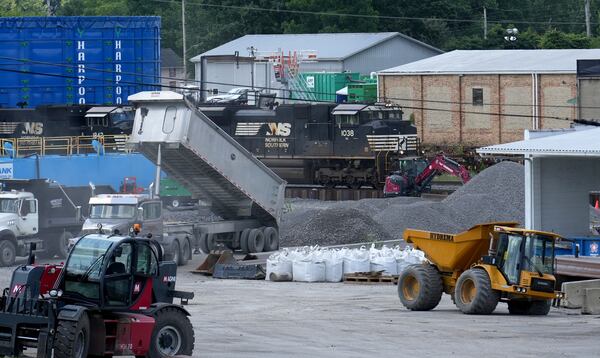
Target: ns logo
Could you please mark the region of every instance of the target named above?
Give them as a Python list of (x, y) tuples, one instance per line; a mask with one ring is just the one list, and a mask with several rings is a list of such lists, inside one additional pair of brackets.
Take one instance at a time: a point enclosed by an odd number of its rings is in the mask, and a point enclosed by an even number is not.
[(266, 134), (269, 136), (279, 136), (286, 137), (290, 135), (291, 133), (291, 124), (289, 123), (267, 123), (268, 125), (268, 129)]
[(21, 134), (32, 135), (39, 135), (43, 134), (43, 123), (39, 122), (24, 122), (23, 125), (23, 129)]

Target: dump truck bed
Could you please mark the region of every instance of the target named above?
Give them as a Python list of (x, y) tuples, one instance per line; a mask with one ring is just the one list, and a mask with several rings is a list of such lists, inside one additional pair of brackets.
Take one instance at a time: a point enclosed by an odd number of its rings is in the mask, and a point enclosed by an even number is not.
[(490, 241), (490, 235), (496, 226), (513, 227), (518, 224), (514, 222), (495, 222), (477, 225), (464, 232), (456, 234), (439, 233), (435, 232), (408, 229), (404, 231), (404, 240), (408, 243), (412, 243), (415, 248), (423, 251), (428, 259), (437, 266), (439, 270), (445, 272), (464, 271), (466, 270), (488, 252)]
[(212, 211), (226, 220), (255, 219), (267, 226), (276, 226), (282, 213), (285, 188), (285, 182), (203, 114), (186, 101), (182, 95), (174, 92), (164, 91), (160, 92), (143, 92), (130, 96), (129, 100), (137, 107), (132, 134), (127, 142), (156, 164), (160, 144), (161, 168), (170, 177), (178, 181), (190, 191), (194, 197), (211, 204)]

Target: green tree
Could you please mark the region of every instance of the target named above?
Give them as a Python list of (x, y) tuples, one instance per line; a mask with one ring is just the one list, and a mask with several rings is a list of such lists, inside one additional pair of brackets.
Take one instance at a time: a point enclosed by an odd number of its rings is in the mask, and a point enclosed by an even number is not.
[(540, 48), (549, 49), (562, 49), (589, 48), (591, 45), (591, 39), (582, 34), (566, 33), (554, 29), (547, 31), (541, 36), (539, 43)]
[(0, 0), (0, 13), (4, 16), (8, 17), (13, 16), (43, 16), (47, 14), (47, 10), (44, 4), (41, 0)]

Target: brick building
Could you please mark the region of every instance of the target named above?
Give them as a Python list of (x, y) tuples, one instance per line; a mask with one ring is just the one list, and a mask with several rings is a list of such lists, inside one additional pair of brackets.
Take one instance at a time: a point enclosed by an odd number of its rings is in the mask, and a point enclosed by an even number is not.
[(574, 119), (577, 115), (577, 84), (576, 67), (578, 59), (600, 59), (600, 49), (577, 49), (573, 50), (458, 50), (378, 72), (380, 100), (390, 100), (404, 106), (405, 116), (414, 120), (421, 138), (425, 144), (480, 146), (522, 140), (524, 129), (549, 129), (569, 127), (571, 121), (551, 118), (555, 117)]

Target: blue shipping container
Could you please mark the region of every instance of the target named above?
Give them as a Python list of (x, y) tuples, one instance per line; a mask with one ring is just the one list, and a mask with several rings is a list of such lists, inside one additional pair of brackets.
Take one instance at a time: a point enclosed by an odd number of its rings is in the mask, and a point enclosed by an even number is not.
[(0, 83), (0, 107), (18, 107), (20, 103), (30, 107), (45, 104), (125, 104), (129, 95), (145, 90), (153, 90), (160, 81), (160, 17), (23, 17), (19, 18), (0, 18)]
[(573, 240), (579, 245), (580, 249), (580, 256), (600, 256), (600, 237), (595, 237), (570, 237), (569, 239)]

